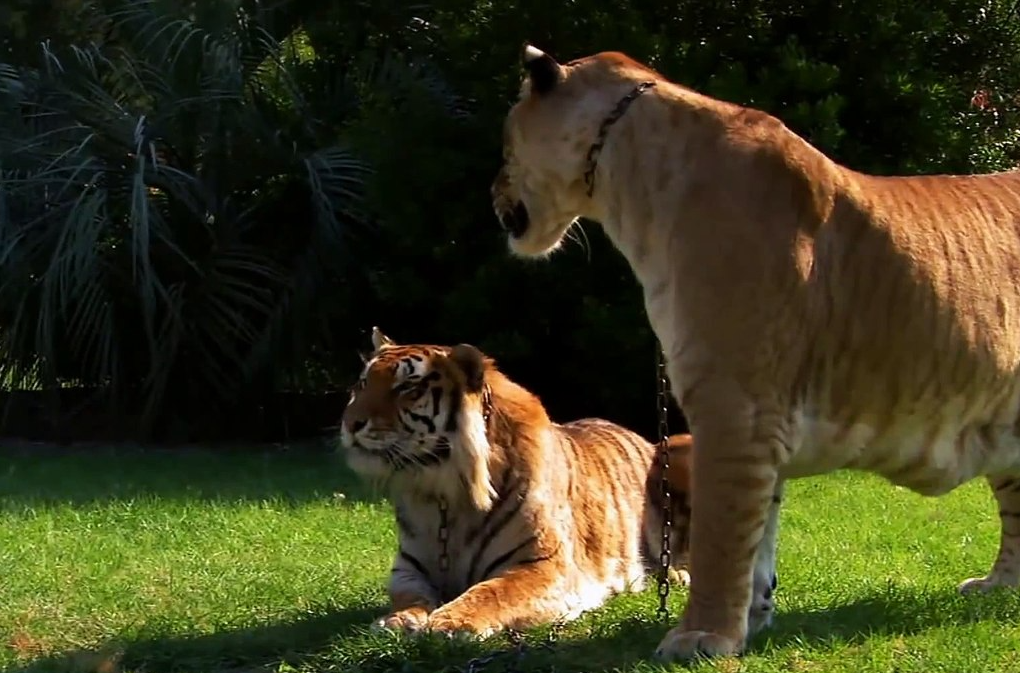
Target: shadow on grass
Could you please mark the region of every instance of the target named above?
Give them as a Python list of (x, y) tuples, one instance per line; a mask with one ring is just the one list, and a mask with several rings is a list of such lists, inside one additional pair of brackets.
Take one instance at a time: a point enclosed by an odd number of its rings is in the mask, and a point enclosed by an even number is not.
[(347, 469), (341, 452), (323, 440), (295, 445), (236, 445), (160, 447), (144, 447), (128, 444), (60, 446), (45, 444), (0, 442), (0, 507), (15, 509), (56, 505), (87, 506), (148, 497), (184, 501), (259, 501), (271, 499), (297, 504), (341, 494), (349, 501), (378, 502), (384, 498), (384, 490), (364, 483)]
[[(676, 611), (668, 623), (652, 621), (651, 614), (604, 625), (596, 615), (582, 618), (569, 637), (564, 637), (551, 646), (544, 644), (548, 629), (538, 629), (528, 634), (523, 654), (518, 654), (503, 636), (484, 644), (451, 644), (444, 647), (428, 642), (414, 642), (391, 648), (352, 647), (345, 651), (342, 662), (326, 660), (320, 668), (355, 673), (393, 673), (404, 671), (502, 673), (512, 671), (516, 673), (607, 673), (624, 670), (643, 664), (641, 670), (660, 668), (653, 659), (655, 649), (667, 631), (676, 624)], [(748, 655), (768, 657), (771, 651), (788, 646), (824, 648), (835, 642), (854, 644), (876, 637), (917, 635), (930, 629), (988, 621), (1005, 624), (1015, 623), (1020, 617), (1020, 598), (1014, 591), (985, 596), (960, 597), (953, 590), (929, 592), (891, 587), (885, 590), (826, 610), (784, 612), (779, 614), (773, 627), (752, 640), (747, 651)]]
[(308, 656), (327, 648), (330, 642), (366, 625), (383, 611), (382, 607), (358, 606), (291, 621), (204, 635), (158, 636), (122, 642), (111, 642), (96, 650), (82, 650), (36, 659), (27, 664), (3, 669), (2, 673), (113, 673), (118, 670), (141, 671), (148, 673), (265, 673), (279, 670), (281, 661), (298, 667)]
[[(43, 658), (18, 668), (8, 668), (2, 673), (105, 673), (116, 670), (143, 671), (147, 673), (269, 673), (280, 670), (333, 671), (348, 673), (401, 673), (409, 671), (435, 673), (503, 673), (510, 672), (607, 673), (643, 664), (642, 669), (656, 668), (651, 654), (672, 623), (653, 622), (650, 615), (604, 624), (598, 614), (586, 616), (568, 628), (571, 635), (549, 644), (547, 628), (534, 629), (526, 635), (524, 650), (517, 650), (504, 635), (482, 643), (450, 641), (443, 639), (410, 639), (366, 632), (365, 626), (385, 608), (363, 606), (292, 621), (202, 636), (156, 637), (112, 644), (100, 652), (68, 654)], [(773, 628), (753, 640), (747, 654), (768, 657), (770, 652), (788, 645), (824, 647), (833, 642), (858, 643), (873, 637), (914, 635), (932, 628), (992, 620), (998, 623), (1014, 623), (1020, 612), (1020, 602), (1014, 594), (961, 598), (953, 592), (926, 592), (892, 588), (827, 610), (780, 612)], [(102, 652), (123, 652), (119, 662)], [(105, 667), (103, 662), (120, 663)]]
[(921, 587), (901, 587), (890, 583), (884, 588), (863, 597), (816, 610), (779, 612), (773, 626), (754, 640), (751, 648), (776, 647), (801, 643), (822, 644), (834, 641), (856, 645), (874, 636), (917, 634), (933, 628), (958, 626), (988, 621), (1005, 624), (1016, 623), (1020, 618), (1020, 594), (1010, 589), (962, 597), (954, 588), (944, 587), (925, 589)]

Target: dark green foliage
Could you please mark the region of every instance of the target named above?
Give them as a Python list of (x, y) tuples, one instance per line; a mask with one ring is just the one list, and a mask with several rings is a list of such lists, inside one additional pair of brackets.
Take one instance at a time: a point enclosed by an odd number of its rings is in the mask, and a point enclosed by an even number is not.
[[(577, 0), (560, 5), (524, 0), (491, 3), (450, 0), (430, 3), (423, 16), (434, 28), (427, 46), (414, 46), (441, 66), (452, 86), (471, 105), (469, 120), (419, 119), (420, 107), (381, 109), (371, 122), (391, 145), (373, 181), (373, 200), (388, 232), (371, 279), (370, 307), (357, 312), (361, 329), (378, 322), (396, 339), (475, 342), (497, 357), (504, 368), (540, 393), (558, 418), (602, 414), (649, 432), (654, 432), (655, 345), (631, 271), (592, 224), (586, 227), (585, 245), (572, 244), (546, 264), (509, 259), (489, 204), (488, 187), (498, 165), (501, 121), (519, 86), (519, 47), (526, 38), (564, 60), (605, 49), (618, 49), (651, 64), (672, 79), (723, 98), (769, 110), (836, 159), (856, 169), (879, 172), (977, 171), (1010, 168), (1017, 162), (1013, 93), (1020, 82), (1020, 37), (1008, 15), (1013, 4), (950, 0), (922, 5), (904, 0), (847, 3), (755, 1), (723, 3), (602, 2)], [(970, 98), (979, 88), (991, 89), (997, 113), (972, 107)]]
[(623, 50), (683, 84), (773, 113), (832, 157), (856, 169), (883, 173), (966, 172), (1011, 168), (1018, 158), (1015, 91), (1020, 90), (1020, 34), (1012, 0), (872, 0), (853, 2), (766, 0), (711, 2), (472, 0), (259, 3), (249, 0), (190, 3), (63, 0), (62, 12), (16, 1), (7, 16), (17, 19), (0, 74), (0, 265), (0, 345), (7, 375), (104, 387), (111, 405), (136, 402), (162, 420), (178, 416), (188, 424), (241, 400), (255, 405), (276, 389), (339, 389), (354, 375), (374, 324), (399, 341), (471, 342), (496, 358), (507, 372), (542, 395), (556, 418), (601, 414), (650, 433), (654, 429), (655, 347), (637, 286), (626, 264), (591, 223), (550, 263), (510, 259), (490, 207), (488, 189), (499, 163), (502, 119), (519, 86), (519, 47), (527, 39), (565, 60), (603, 49)]
[(0, 258), (4, 265), (0, 297), (0, 370), (16, 381), (32, 375), (45, 385), (70, 382), (103, 387), (111, 405), (124, 406), (145, 419), (223, 409), (254, 387), (276, 384), (282, 372), (300, 366), (321, 335), (315, 323), (323, 319), (334, 267), (348, 258), (349, 232), (365, 226), (360, 204), (367, 169), (335, 131), (304, 111), (309, 106), (294, 77), (294, 56), (240, 13), (221, 5), (193, 20), (151, 3), (129, 3), (102, 16), (105, 29), (115, 36), (101, 44), (43, 45), (36, 63), (6, 68), (0, 89), (6, 104), (0, 139), (3, 202), (0, 206)]

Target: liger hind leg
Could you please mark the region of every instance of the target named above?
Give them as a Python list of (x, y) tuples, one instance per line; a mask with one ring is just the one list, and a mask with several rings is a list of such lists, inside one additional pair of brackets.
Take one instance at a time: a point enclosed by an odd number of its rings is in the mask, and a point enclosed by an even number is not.
[(770, 625), (775, 613), (774, 594), (778, 584), (777, 561), (779, 515), (783, 497), (784, 483), (778, 480), (769, 508), (764, 533), (756, 554), (753, 583), (752, 598), (748, 616), (748, 635), (751, 636)]
[(695, 657), (736, 654), (742, 651), (748, 634), (748, 621), (758, 550), (766, 531), (777, 483), (779, 421), (773, 423), (763, 419), (779, 416), (762, 413), (735, 389), (710, 392), (695, 391), (685, 408), (691, 423), (695, 444), (692, 481), (690, 572), (690, 597), (681, 624), (667, 634), (655, 653), (662, 660), (688, 660)]
[(505, 629), (524, 629), (564, 617), (570, 611), (561, 584), (567, 569), (554, 559), (543, 559), (514, 567), (502, 574), (474, 585), (454, 600), (437, 609), (429, 617), (426, 628), (431, 631), (485, 638)]
[(990, 571), (985, 577), (968, 579), (959, 585), (960, 593), (982, 592), (997, 587), (1020, 587), (1020, 475), (989, 477), (988, 480), (998, 505), (1001, 524), (1000, 544), (997, 557)]

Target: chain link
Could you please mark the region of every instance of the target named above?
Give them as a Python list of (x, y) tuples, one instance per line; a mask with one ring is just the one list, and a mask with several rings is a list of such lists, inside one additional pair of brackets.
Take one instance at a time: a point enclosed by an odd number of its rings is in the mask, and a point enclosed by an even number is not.
[(469, 660), (462, 673), (481, 673), (490, 664), (498, 660), (511, 659), (503, 665), (502, 673), (517, 673), (521, 670), (519, 666), (528, 653), (537, 650), (554, 650), (559, 637), (559, 632), (563, 627), (563, 623), (553, 623), (543, 643), (528, 645), (522, 633), (511, 629), (507, 630), (505, 635), (510, 643), (511, 647), (489, 653)]
[(631, 103), (648, 89), (655, 86), (655, 81), (647, 81), (639, 84), (620, 100), (615, 107), (603, 121), (599, 128), (596, 140), (589, 149), (586, 159), (586, 169), (584, 175), (584, 179), (587, 186), (587, 193), (590, 198), (594, 191), (595, 173), (599, 156), (605, 143), (609, 128), (622, 117)]
[(669, 613), (667, 602), (670, 590), (669, 577), (671, 558), (672, 496), (667, 474), (669, 467), (668, 438), (669, 440), (668, 414), (669, 380), (666, 371), (665, 357), (660, 345), (657, 364), (658, 386), (657, 402), (658, 406), (658, 457), (661, 469), (660, 480), (660, 492), (662, 504), (662, 518), (660, 564), (657, 589), (659, 600), (657, 615), (662, 620), (668, 619)]
[(439, 514), (438, 541), (440, 553), (439, 554), (439, 571), (445, 574), (449, 568), (449, 562), (448, 545), (449, 537), (448, 514), (448, 505), (445, 497), (441, 497), (438, 504)]

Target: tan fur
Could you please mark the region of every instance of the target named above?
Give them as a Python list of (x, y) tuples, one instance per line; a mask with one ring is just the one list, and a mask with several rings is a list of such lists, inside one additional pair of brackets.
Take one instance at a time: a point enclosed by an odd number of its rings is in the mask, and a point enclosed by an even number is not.
[[(577, 216), (599, 221), (641, 282), (648, 317), (666, 353), (670, 378), (697, 441), (692, 484), (691, 597), (681, 624), (664, 638), (658, 653), (668, 659), (740, 652), (748, 635), (769, 621), (755, 610), (774, 570), (779, 501), (784, 480), (846, 468), (869, 470), (922, 494), (939, 495), (979, 476), (990, 480), (1001, 512), (1002, 536), (998, 558), (987, 576), (962, 583), (962, 591), (1020, 584), (1020, 173), (971, 176), (877, 177), (839, 166), (767, 113), (716, 100), (671, 82), (620, 54), (601, 54), (561, 66), (529, 53), (531, 75), (506, 120), (504, 166), (493, 185), (493, 206), (504, 223), (512, 209), (529, 213), (527, 229), (510, 238), (510, 249), (523, 256), (543, 256), (555, 249)], [(590, 198), (584, 188), (585, 155), (611, 108), (640, 81), (656, 81), (608, 131)], [(543, 78), (556, 84), (538, 94), (531, 88)]]
[[(564, 424), (552, 423), (538, 398), (503, 375), (492, 360), (470, 346), (397, 345), (375, 330), (373, 352), (342, 416), (341, 439), (349, 465), (364, 476), (389, 479), (397, 517), (399, 546), (390, 579), (391, 612), (376, 623), (377, 627), (412, 632), (423, 630), (487, 636), (507, 628), (519, 629), (550, 621), (572, 619), (618, 592), (642, 588), (647, 572), (658, 562), (661, 541), (660, 468), (655, 461), (656, 447), (634, 433), (604, 420), (586, 419)], [(689, 454), (678, 449), (668, 474), (674, 508), (672, 569), (676, 578), (686, 580), (687, 500)], [(439, 542), (441, 498), (447, 505), (449, 567), (442, 571)], [(379, 457), (387, 453), (401, 467)]]

